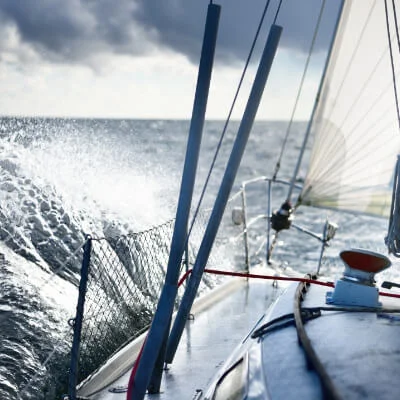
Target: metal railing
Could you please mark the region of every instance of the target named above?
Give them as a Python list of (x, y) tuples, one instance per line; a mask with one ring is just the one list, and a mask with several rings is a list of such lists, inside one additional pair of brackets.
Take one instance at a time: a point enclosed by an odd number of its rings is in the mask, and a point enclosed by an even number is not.
[[(69, 391), (69, 399), (76, 400), (76, 384), (87, 378), (123, 345), (137, 337), (148, 327), (151, 322), (162, 286), (164, 282), (174, 221), (172, 220), (145, 231), (114, 238), (96, 238), (88, 237), (85, 246), (79, 297), (76, 316), (72, 323), (74, 330), (74, 336), (70, 368)], [(217, 237), (208, 265), (224, 266), (229, 270), (234, 264), (239, 265), (241, 270), (249, 271), (252, 257), (257, 256), (265, 249), (267, 263), (277, 234), (272, 232), (271, 217), (274, 208), (278, 206), (290, 183), (282, 180), (274, 180), (264, 176), (243, 182), (239, 191), (230, 198), (225, 214), (221, 233)], [(182, 262), (182, 274), (189, 269), (196, 256), (210, 213), (202, 210), (194, 224)], [(335, 226), (326, 222), (322, 236), (296, 224), (291, 225), (297, 230), (319, 240), (322, 244), (320, 263), (325, 246), (334, 234)], [(218, 279), (205, 273), (202, 290), (216, 286)], [(237, 258), (239, 253), (237, 243), (240, 239), (244, 240), (241, 252), (245, 258)], [(178, 303), (183, 291), (178, 291)], [(229, 246), (229, 251), (220, 251)], [(300, 186), (296, 185), (296, 190), (301, 190)], [(261, 229), (256, 226), (262, 222)], [(255, 233), (255, 238), (249, 235)]]
[[(134, 340), (150, 325), (164, 281), (168, 259), (173, 228), (174, 219), (145, 231), (118, 237), (87, 238), (82, 265), (80, 289), (76, 317), (70, 322), (74, 329), (74, 335), (70, 366), (69, 387), (69, 400), (77, 400), (76, 389), (77, 383), (82, 382), (95, 371), (112, 355), (128, 342)], [(210, 214), (207, 209), (199, 213), (191, 233), (181, 267), (182, 274), (189, 269), (196, 257), (203, 233)], [(229, 240), (221, 234), (217, 236), (217, 245), (213, 250), (207, 265), (229, 268), (226, 256), (229, 252), (224, 252), (224, 246), (229, 245)], [(221, 281), (221, 277), (205, 275), (199, 293), (209, 290)], [(178, 292), (177, 304), (183, 292), (184, 286)]]
[[(270, 260), (278, 234), (280, 232), (273, 232), (271, 221), (274, 207), (278, 208), (280, 204), (274, 199), (277, 198), (282, 202), (282, 196), (285, 192), (283, 188), (291, 186), (291, 182), (283, 180), (269, 178), (264, 176), (260, 176), (243, 182), (240, 189), (231, 199), (240, 197), (242, 206), (233, 208), (232, 217), (233, 223), (243, 227), (239, 235), (243, 237), (245, 261), (245, 268), (248, 273), (250, 266), (250, 251), (249, 228), (254, 227), (261, 221), (264, 221), (264, 226), (265, 236), (252, 253), (252, 254), (258, 256), (264, 248), (266, 252), (266, 262), (270, 265)], [(319, 274), (320, 269), (325, 248), (330, 240), (334, 237), (337, 227), (336, 225), (326, 220), (324, 225), (322, 234), (316, 233), (298, 224), (291, 222), (290, 226), (300, 232), (318, 240), (321, 244), (321, 248), (319, 260), (317, 268), (317, 274)], [(263, 193), (265, 197), (265, 201), (260, 204), (265, 204), (265, 209), (253, 215), (249, 219), (248, 192), (250, 187), (260, 185), (260, 183), (265, 183), (266, 187)], [(294, 185), (294, 189), (300, 193), (302, 185)], [(281, 186), (282, 190), (276, 188)], [(256, 201), (260, 203), (260, 198)]]

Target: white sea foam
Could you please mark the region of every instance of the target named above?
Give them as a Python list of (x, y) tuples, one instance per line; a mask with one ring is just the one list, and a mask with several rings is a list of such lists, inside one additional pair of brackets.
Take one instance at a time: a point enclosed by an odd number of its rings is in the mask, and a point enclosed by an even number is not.
[[(123, 233), (145, 229), (170, 219), (174, 215), (186, 145), (188, 122), (181, 121), (19, 120), (3, 119), (0, 124), (0, 148), (2, 152), (0, 163), (0, 224), (2, 263), (8, 267), (1, 269), (1, 315), (10, 315), (7, 331), (16, 333), (20, 328), (28, 338), (21, 346), (18, 334), (0, 337), (1, 343), (6, 343), (10, 363), (0, 364), (0, 398), (13, 398), (12, 394), (40, 364), (55, 330), (59, 331), (61, 316), (55, 317), (41, 327), (37, 315), (52, 315), (46, 312), (47, 303), (40, 300), (40, 294), (52, 300), (55, 309), (64, 310), (72, 295), (64, 286), (75, 287), (81, 263), (81, 253), (71, 257), (81, 244), (85, 234), (90, 233), (96, 236), (117, 236)], [(283, 123), (259, 123), (254, 128), (235, 187), (243, 180), (273, 171), (280, 149), (280, 135), (287, 126)], [(368, 217), (361, 219), (338, 213), (330, 213), (331, 218), (340, 225), (338, 235), (328, 250), (325, 271), (336, 273), (338, 263), (337, 254), (344, 247), (364, 244), (374, 251), (382, 246), (384, 222)], [(305, 272), (313, 271), (320, 253), (313, 242), (299, 239), (293, 232), (284, 232), (274, 254), (278, 259), (283, 255), (290, 266)], [(206, 125), (199, 168), (200, 176), (197, 181), (201, 187), (209, 168), (223, 123), (212, 122)], [(238, 124), (227, 132), (227, 142), (216, 165), (216, 173), (210, 181), (211, 191), (206, 193), (206, 206), (210, 205), (220, 181)], [(299, 124), (295, 128), (299, 134), (288, 141), (293, 148), (285, 156), (280, 177), (289, 178), (295, 162), (303, 125)], [(299, 210), (297, 222), (321, 232), (325, 217), (320, 211), (303, 212)], [(249, 206), (258, 203), (258, 211), (266, 212), (266, 187), (252, 190), (255, 200), (249, 199)], [(266, 225), (264, 221), (249, 233), (250, 246), (258, 248), (263, 239)], [(49, 271), (59, 271), (66, 281), (56, 280), (41, 290), (41, 286), (48, 281)], [(286, 193), (280, 191), (277, 202), (283, 201)], [(45, 345), (37, 340), (40, 336), (48, 341)], [(195, 189), (195, 202), (201, 189)], [(61, 271), (66, 259), (69, 263)], [(356, 229), (357, 239), (351, 232)], [(292, 255), (287, 257), (288, 246)], [(7, 376), (1, 375), (8, 368)], [(298, 265), (300, 255), (303, 262)], [(39, 309), (42, 314), (34, 314)]]

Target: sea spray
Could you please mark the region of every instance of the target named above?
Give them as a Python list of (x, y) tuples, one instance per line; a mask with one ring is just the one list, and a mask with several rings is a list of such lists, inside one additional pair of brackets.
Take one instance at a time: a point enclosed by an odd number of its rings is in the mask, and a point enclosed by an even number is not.
[[(2, 330), (0, 336), (3, 360), (0, 364), (0, 398), (53, 398), (64, 390), (59, 381), (66, 381), (68, 370), (68, 355), (73, 331), (67, 321), (74, 316), (82, 253), (80, 248), (88, 233), (96, 237), (116, 236), (150, 226), (169, 216), (168, 175), (161, 179), (162, 173), (158, 168), (153, 169), (145, 151), (140, 152), (141, 145), (134, 133), (135, 126), (121, 121), (23, 119), (7, 118), (1, 120), (0, 129), (2, 157), (0, 168), (1, 185), (0, 190), (1, 286), (1, 312)], [(57, 293), (57, 301), (51, 300), (48, 291), (52, 286)], [(159, 204), (156, 195), (163, 188), (163, 208)], [(154, 169), (158, 174), (159, 184), (155, 180)], [(66, 284), (69, 290), (62, 290)]]
[[(120, 258), (125, 244), (117, 245), (118, 238), (149, 230), (170, 220), (174, 215), (189, 121), (82, 120), (64, 119), (4, 118), (0, 120), (0, 233), (0, 319), (2, 326), (0, 333), (0, 398), (17, 399), (19, 394), (22, 399), (53, 399), (66, 390), (59, 381), (66, 381), (72, 332), (68, 320), (74, 316), (82, 252), (81, 247), (87, 234), (104, 241), (109, 255)], [(320, 210), (299, 209), (295, 221), (320, 233), (326, 216), (339, 224), (338, 234), (327, 251), (323, 273), (335, 274), (339, 264), (336, 254), (345, 246), (364, 244), (373, 250), (379, 249), (383, 241), (384, 221), (368, 217), (356, 217), (328, 211), (322, 217)], [(235, 188), (239, 188), (242, 181), (273, 172), (281, 144), (279, 140), (287, 122), (268, 122), (255, 123)], [(129, 271), (134, 270), (145, 278), (139, 297), (148, 300), (147, 306), (138, 310), (133, 318), (127, 318), (120, 326), (133, 322), (132, 331), (148, 323), (156, 291), (145, 261), (140, 258), (143, 252), (151, 251), (153, 263), (160, 272), (165, 268), (164, 255), (169, 249), (170, 242), (162, 236), (152, 235), (145, 242), (137, 241), (129, 247), (130, 253), (122, 267)], [(279, 263), (281, 258), (302, 272), (312, 272), (319, 254), (314, 242), (300, 238), (295, 231), (281, 234), (273, 258)], [(221, 251), (215, 265), (221, 267), (243, 269), (243, 243), (239, 228), (229, 227), (231, 238), (219, 237), (214, 247)], [(202, 189), (223, 125), (221, 121), (211, 121), (205, 125), (194, 206)], [(202, 209), (211, 206), (239, 123), (233, 122), (228, 130), (225, 143), (215, 167)], [(294, 123), (295, 134), (288, 140), (291, 148), (284, 158), (278, 178), (289, 179), (305, 123)], [(253, 264), (265, 259), (265, 219), (260, 219), (259, 224), (253, 226), (249, 233), (250, 247), (261, 250), (252, 259)], [(250, 189), (248, 206), (262, 213), (266, 213), (266, 186)], [(194, 246), (189, 249), (189, 266), (193, 259), (202, 229), (195, 227), (193, 239)], [(281, 190), (274, 196), (279, 207), (286, 193)], [(350, 232), (359, 226), (357, 241)], [(397, 272), (391, 269), (390, 274), (396, 279)], [(100, 362), (95, 359), (89, 370)], [(203, 228), (208, 218), (204, 213)], [(287, 257), (288, 245), (292, 255)], [(117, 279), (111, 274), (106, 279)], [(152, 243), (158, 250), (151, 250)], [(229, 213), (225, 216), (229, 224)], [(300, 255), (303, 262), (298, 265)], [(213, 282), (208, 276), (210, 287)]]

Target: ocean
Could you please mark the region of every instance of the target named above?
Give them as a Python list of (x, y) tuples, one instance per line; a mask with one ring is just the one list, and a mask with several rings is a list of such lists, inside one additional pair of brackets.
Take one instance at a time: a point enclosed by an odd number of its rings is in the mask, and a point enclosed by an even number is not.
[[(0, 167), (0, 322), (0, 399), (58, 399), (60, 387), (57, 382), (65, 380), (68, 370), (68, 354), (72, 339), (72, 331), (68, 323), (75, 313), (82, 253), (81, 248), (88, 233), (94, 237), (117, 236), (149, 229), (174, 217), (190, 121), (18, 118), (1, 118), (0, 123), (1, 152)], [(340, 272), (338, 254), (341, 249), (356, 246), (384, 252), (385, 221), (375, 217), (353, 215), (339, 212), (300, 208), (297, 214), (298, 223), (320, 233), (326, 217), (339, 225), (337, 236), (327, 250), (322, 273), (334, 276)], [(257, 122), (254, 126), (233, 191), (239, 189), (241, 182), (262, 175), (271, 176), (278, 159), (288, 121)], [(319, 257), (319, 249), (312, 240), (298, 240), (298, 234), (284, 232), (279, 238), (276, 249), (276, 258), (282, 256), (289, 248), (291, 256), (284, 258), (289, 266), (304, 272), (312, 272)], [(224, 125), (222, 121), (209, 121), (205, 125), (193, 204), (197, 203)], [(229, 126), (201, 208), (211, 207), (221, 179), (239, 123), (234, 121)], [(305, 122), (294, 122), (277, 178), (290, 180), (306, 126)], [(258, 226), (249, 239), (255, 241), (262, 237), (265, 226)], [(306, 160), (301, 168), (299, 184), (306, 174), (307, 164)], [(392, 268), (384, 277), (398, 278), (398, 272)], [(286, 198), (282, 192), (277, 205)]]

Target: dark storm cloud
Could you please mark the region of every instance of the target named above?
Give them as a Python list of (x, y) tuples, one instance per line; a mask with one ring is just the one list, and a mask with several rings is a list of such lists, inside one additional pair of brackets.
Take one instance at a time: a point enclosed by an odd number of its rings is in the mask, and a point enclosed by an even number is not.
[[(0, 53), (10, 49), (11, 32), (16, 32), (22, 44), (29, 45), (41, 58), (59, 62), (84, 63), (101, 53), (143, 54), (157, 47), (167, 48), (184, 54), (193, 61), (198, 61), (200, 45), (208, 0), (31, 0), (1, 0), (0, 8)], [(243, 59), (247, 52), (266, 0), (219, 0), (222, 8), (219, 37), (219, 55), (225, 60)], [(308, 48), (314, 26), (322, 0), (288, 0), (283, 5), (278, 19), (286, 28), (281, 42), (285, 46), (304, 51)], [(326, 47), (340, 0), (327, 0), (322, 37), (317, 44), (321, 48)], [(268, 21), (270, 22), (277, 6), (278, 0), (272, 0)]]
[[(102, 52), (109, 52), (131, 54), (140, 54), (150, 47), (151, 35), (150, 29), (146, 34), (134, 19), (135, 3), (131, 0), (118, 0), (114, 1), (106, 0), (1, 0), (0, 5), (1, 36), (12, 40), (12, 33), (16, 30), (22, 44), (28, 45), (32, 48), (43, 58), (61, 62), (85, 62), (93, 56)], [(0, 51), (4, 51), (11, 46), (3, 39), (0, 43)]]
[[(172, 0), (168, 1), (150, 0), (138, 0), (139, 7), (136, 17), (146, 26), (156, 32), (158, 41), (162, 44), (185, 53), (188, 57), (197, 61), (200, 47), (199, 39), (202, 35), (206, 11), (206, 1), (192, 0)], [(267, 0), (220, 0), (214, 2), (222, 5), (218, 41), (220, 52), (225, 59), (233, 60), (246, 57)], [(284, 26), (281, 44), (282, 46), (300, 51), (308, 51), (311, 40), (323, 0), (286, 0), (281, 7), (277, 22)], [(317, 50), (325, 49), (328, 45), (335, 23), (341, 0), (326, 0), (323, 17), (320, 29), (320, 36), (317, 42)], [(272, 21), (277, 9), (279, 0), (271, 0), (266, 20), (268, 27)]]

